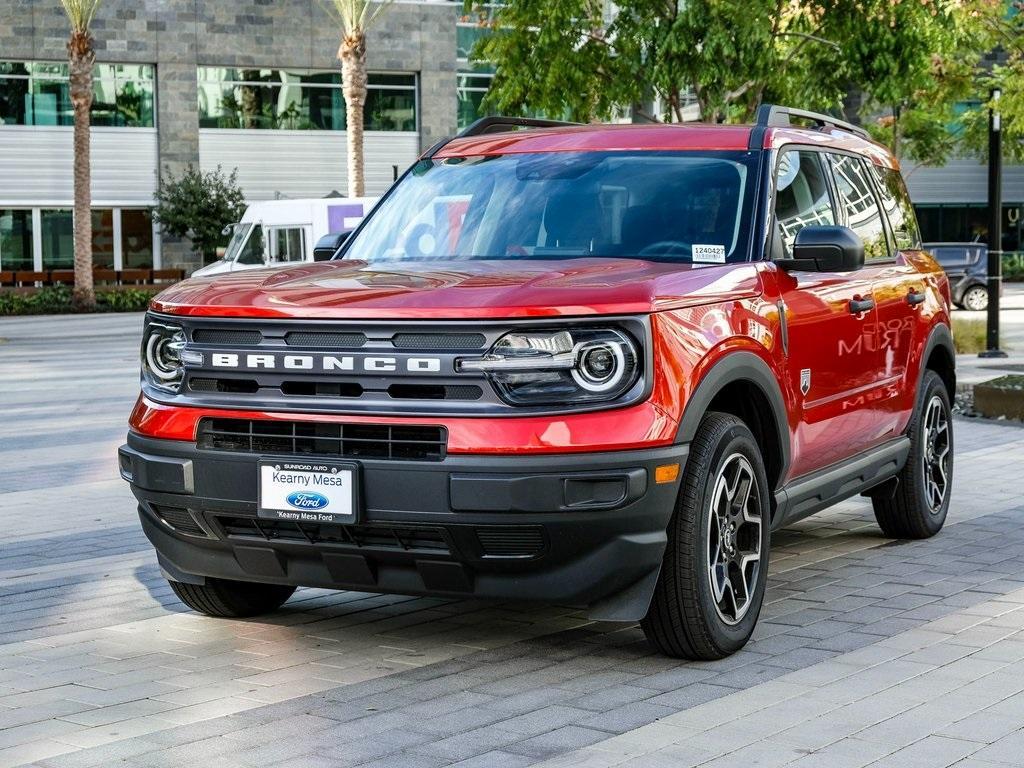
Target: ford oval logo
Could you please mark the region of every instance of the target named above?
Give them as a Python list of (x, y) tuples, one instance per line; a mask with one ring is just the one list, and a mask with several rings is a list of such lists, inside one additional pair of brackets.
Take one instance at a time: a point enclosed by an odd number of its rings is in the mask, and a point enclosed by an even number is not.
[(325, 508), (329, 503), (328, 498), (321, 494), (315, 492), (305, 491), (297, 491), (290, 494), (286, 497), (286, 502), (291, 506), (297, 509), (304, 510), (319, 510)]

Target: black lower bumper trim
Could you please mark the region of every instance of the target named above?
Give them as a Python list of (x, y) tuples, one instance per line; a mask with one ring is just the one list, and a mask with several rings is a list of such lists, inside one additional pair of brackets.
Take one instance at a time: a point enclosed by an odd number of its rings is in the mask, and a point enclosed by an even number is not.
[[(651, 590), (634, 588), (638, 584), (653, 584), (664, 554), (665, 532), (678, 494), (678, 482), (659, 484), (653, 482), (657, 465), (685, 462), (686, 446), (624, 452), (528, 457), (450, 456), (439, 462), (365, 461), (359, 469), (361, 506), (355, 526), (303, 523), (257, 517), (256, 508), (257, 461), (263, 456), (196, 449), (195, 444), (146, 438), (133, 433), (121, 450), (120, 466), (139, 502), (142, 525), (170, 579), (194, 582), (212, 578), (407, 594), (545, 601), (576, 605), (611, 605), (616, 618), (637, 619), (645, 613)], [(168, 489), (162, 463), (190, 467), (190, 487)], [(629, 595), (628, 606), (614, 605), (617, 594)], [(158, 513), (167, 508), (186, 511), (186, 515)], [(147, 487), (153, 477), (160, 478), (159, 488)], [(195, 524), (179, 530), (174, 522)]]

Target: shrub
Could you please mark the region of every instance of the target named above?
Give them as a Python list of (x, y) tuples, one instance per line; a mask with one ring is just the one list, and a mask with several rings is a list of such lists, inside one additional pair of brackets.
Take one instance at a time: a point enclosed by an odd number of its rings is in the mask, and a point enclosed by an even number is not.
[[(75, 312), (72, 299), (72, 289), (68, 286), (48, 286), (30, 292), (10, 291), (0, 291), (0, 316), (51, 314), (66, 314)], [(137, 312), (146, 310), (152, 297), (160, 288), (144, 288), (140, 287), (115, 290), (96, 290), (96, 312)]]
[[(980, 352), (987, 348), (987, 324), (985, 320), (975, 319), (965, 319), (953, 317), (953, 332), (955, 348), (958, 354), (972, 354)], [(999, 346), (1006, 351), (1009, 347), (1002, 340)]]

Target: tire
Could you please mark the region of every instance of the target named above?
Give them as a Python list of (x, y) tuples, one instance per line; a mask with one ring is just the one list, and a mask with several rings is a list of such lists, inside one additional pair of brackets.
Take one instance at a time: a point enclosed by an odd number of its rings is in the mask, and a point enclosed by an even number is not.
[(172, 581), (168, 582), (177, 597), (186, 605), (194, 610), (209, 616), (223, 618), (235, 618), (256, 616), (272, 612), (284, 604), (297, 588), (291, 586), (273, 585), (208, 578), (205, 585), (196, 585)]
[(983, 311), (987, 309), (988, 303), (988, 292), (986, 287), (978, 285), (974, 285), (967, 289), (961, 297), (960, 304), (964, 309), (972, 311)]
[(886, 536), (904, 539), (923, 539), (935, 535), (943, 526), (949, 507), (953, 476), (953, 433), (950, 401), (945, 385), (937, 373), (926, 369), (922, 382), (917, 405), (908, 430), (911, 447), (906, 463), (898, 475), (896, 487), (891, 495), (878, 495), (873, 498), (874, 512), (879, 525)]
[[(715, 660), (729, 655), (744, 647), (753, 632), (764, 598), (768, 566), (770, 513), (768, 484), (760, 451), (752, 433), (740, 419), (728, 414), (711, 412), (704, 417), (692, 442), (675, 511), (668, 526), (668, 542), (652, 602), (641, 625), (649, 642), (666, 655), (694, 660)], [(735, 529), (726, 534), (721, 526), (722, 519), (734, 521)], [(745, 504), (733, 503), (743, 496), (742, 487), (749, 488)], [(719, 518), (711, 504), (717, 500), (716, 508), (730, 511)], [(713, 559), (720, 565), (713, 570), (709, 565)], [(748, 559), (756, 551), (757, 559)]]

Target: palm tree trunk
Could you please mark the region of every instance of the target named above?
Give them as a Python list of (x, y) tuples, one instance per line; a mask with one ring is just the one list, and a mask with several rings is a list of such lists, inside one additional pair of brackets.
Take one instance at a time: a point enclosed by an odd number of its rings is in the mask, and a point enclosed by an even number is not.
[(343, 90), (346, 106), (347, 158), (348, 168), (348, 193), (350, 197), (363, 197), (365, 186), (363, 141), (364, 113), (367, 91), (366, 46), (365, 35), (361, 32), (344, 35), (337, 55), (342, 62)]
[(77, 308), (89, 310), (95, 307), (92, 262), (91, 191), (90, 164), (90, 113), (93, 97), (92, 73), (95, 59), (91, 36), (86, 33), (73, 33), (68, 44), (70, 71), (70, 94), (74, 112), (73, 146), (74, 150), (73, 176), (74, 182), (74, 270), (75, 274), (74, 303)]

